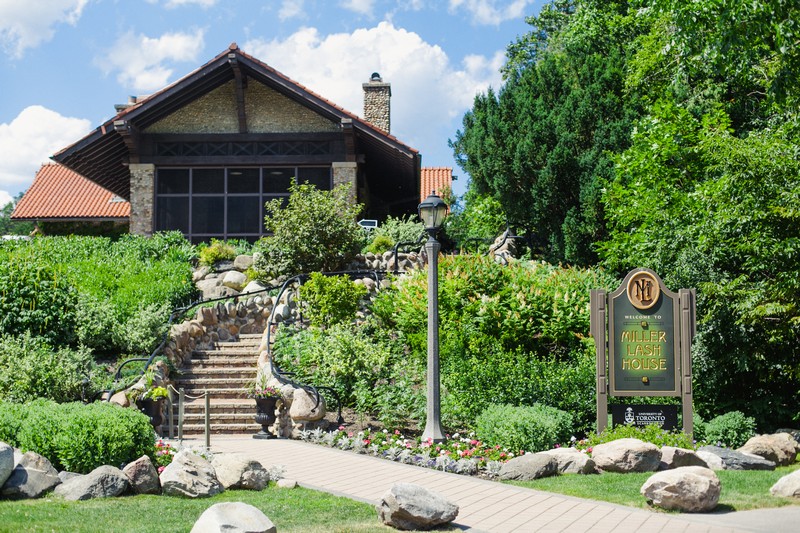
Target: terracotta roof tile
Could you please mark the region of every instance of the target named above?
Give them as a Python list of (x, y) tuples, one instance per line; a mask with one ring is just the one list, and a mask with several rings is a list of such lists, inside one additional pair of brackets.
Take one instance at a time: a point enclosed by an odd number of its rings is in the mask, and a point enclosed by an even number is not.
[(32, 185), (16, 206), (11, 219), (101, 219), (126, 218), (130, 216), (130, 203), (119, 198), (109, 191), (60, 164), (44, 164), (37, 173)]
[(420, 184), (420, 203), (433, 191), (441, 196), (445, 188), (451, 189), (453, 178), (451, 167), (421, 167)]

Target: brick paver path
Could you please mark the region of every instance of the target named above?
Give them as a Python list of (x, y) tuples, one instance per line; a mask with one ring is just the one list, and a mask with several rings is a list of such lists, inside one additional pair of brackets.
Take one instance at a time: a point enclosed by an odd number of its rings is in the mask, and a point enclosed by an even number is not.
[(710, 533), (763, 531), (767, 532), (800, 531), (800, 506), (787, 508), (720, 515), (679, 515), (660, 513), (533, 490), (461, 475), (450, 474), (292, 440), (260, 440), (247, 437), (215, 437), (211, 441), (212, 452), (242, 452), (266, 465), (280, 464), (286, 467), (285, 478), (296, 480), (302, 486), (374, 504), (396, 482), (416, 483), (441, 493), (459, 505), (460, 511), (454, 524), (465, 530), (494, 533), (513, 532), (615, 532), (663, 532)]

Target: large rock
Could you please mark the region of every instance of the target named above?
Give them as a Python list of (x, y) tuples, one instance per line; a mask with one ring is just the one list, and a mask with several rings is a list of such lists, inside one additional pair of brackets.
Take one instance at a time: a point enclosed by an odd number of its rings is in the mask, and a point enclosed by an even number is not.
[(229, 287), (237, 291), (239, 291), (246, 285), (247, 281), (247, 276), (239, 271), (234, 270), (226, 272), (224, 276), (222, 281), (222, 285)]
[(598, 467), (603, 471), (624, 473), (631, 472), (642, 472), (657, 471), (661, 458), (661, 452), (656, 445), (631, 438), (625, 438), (593, 446), (592, 457)]
[(128, 476), (131, 486), (136, 494), (160, 494), (161, 488), (157, 470), (152, 463), (151, 459), (145, 455), (123, 467), (123, 472)]
[(661, 472), (652, 475), (641, 487), (640, 492), (652, 505), (665, 509), (686, 512), (705, 512), (712, 511), (718, 504), (721, 488), (720, 481), (714, 472), (710, 469), (698, 466), (687, 466)]
[(54, 493), (63, 496), (65, 500), (80, 501), (96, 498), (115, 497), (124, 493), (129, 487), (129, 479), (120, 469), (106, 465), (97, 468), (85, 476), (76, 477), (57, 486)]
[(313, 394), (306, 390), (301, 388), (295, 388), (293, 398), (289, 411), (289, 415), (292, 420), (296, 422), (301, 421), (307, 422), (320, 420), (326, 415), (326, 407), (324, 399), (320, 394), (319, 399), (319, 404), (317, 404), (317, 397)]
[(12, 499), (37, 498), (61, 483), (58, 473), (48, 459), (34, 452), (29, 451), (22, 456), (0, 491), (0, 495), (5, 498)]
[(211, 293), (214, 289), (222, 284), (222, 278), (213, 278), (209, 279), (205, 279), (197, 282), (196, 285), (198, 289), (204, 294)]
[(738, 449), (739, 452), (753, 454), (773, 462), (778, 466), (787, 466), (794, 463), (797, 455), (795, 439), (789, 433), (779, 433), (775, 434), (760, 435), (750, 438), (743, 446)]
[(697, 466), (709, 468), (708, 464), (692, 450), (669, 446), (661, 446), (661, 458), (659, 470), (673, 469), (686, 466)]
[(262, 284), (257, 281), (253, 280), (248, 283), (242, 290), (240, 293), (245, 294), (253, 292), (258, 292), (267, 288)]
[(254, 460), (243, 454), (233, 453), (214, 454), (211, 463), (215, 470), (218, 479), (225, 489), (262, 490), (269, 484), (269, 473), (260, 462)]
[(707, 467), (713, 470), (717, 471), (726, 469), (725, 465), (721, 457), (713, 453), (699, 449), (695, 452), (698, 457), (706, 463)]
[(168, 495), (192, 498), (207, 497), (223, 492), (224, 488), (217, 477), (214, 467), (204, 458), (188, 451), (182, 451), (175, 455), (171, 463), (160, 473), (160, 480), (163, 494)]
[(222, 502), (209, 507), (198, 519), (191, 530), (191, 533), (277, 533), (276, 527), (264, 513), (254, 506), (239, 502)]
[(784, 497), (789, 497), (800, 498), (800, 470), (796, 470), (790, 474), (783, 476), (771, 487), (770, 492), (773, 496)]
[(557, 469), (560, 474), (595, 474), (599, 472), (593, 459), (586, 454), (574, 448), (568, 447), (562, 447), (540, 452), (539, 453), (553, 456), (557, 462)]
[(536, 453), (537, 454), (528, 454), (516, 457), (505, 463), (501, 468), (499, 475), (500, 479), (505, 480), (510, 480), (527, 481), (555, 475), (558, 473), (558, 460), (552, 455)]
[(797, 453), (800, 453), (800, 430), (796, 429), (786, 428), (780, 428), (782, 429), (777, 429), (775, 433), (786, 433), (792, 436), (796, 443), (796, 449)]
[(698, 452), (705, 452), (710, 453), (719, 457), (724, 465), (724, 469), (731, 470), (775, 470), (775, 463), (756, 455), (745, 453), (730, 449), (716, 446), (704, 446), (698, 449)]
[(0, 442), (0, 487), (2, 487), (11, 474), (15, 467), (14, 452), (13, 448), (9, 445), (3, 442)]
[(457, 505), (449, 501), (442, 495), (418, 485), (407, 483), (395, 483), (382, 497), (376, 508), (380, 519), (386, 524), (401, 530), (428, 530), (453, 521), (460, 510)]
[(234, 260), (234, 267), (238, 270), (243, 272), (253, 266), (254, 260), (252, 255), (246, 255), (238, 255)]

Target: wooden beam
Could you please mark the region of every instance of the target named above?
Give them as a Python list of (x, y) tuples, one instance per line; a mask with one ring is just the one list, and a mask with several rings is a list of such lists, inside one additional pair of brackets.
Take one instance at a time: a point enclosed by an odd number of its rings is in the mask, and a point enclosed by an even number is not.
[(356, 145), (356, 140), (353, 119), (346, 118), (341, 120), (341, 127), (344, 134), (345, 148), (345, 162), (357, 162)]
[(115, 132), (121, 135), (128, 152), (128, 163), (139, 163), (140, 155), (139, 143), (140, 137), (138, 130), (126, 120), (117, 120), (113, 122)]
[(248, 132), (245, 106), (245, 97), (244, 90), (246, 86), (246, 78), (242, 73), (236, 54), (232, 52), (228, 54), (228, 60), (233, 70), (236, 88), (235, 87), (239, 128), (239, 133), (243, 134)]

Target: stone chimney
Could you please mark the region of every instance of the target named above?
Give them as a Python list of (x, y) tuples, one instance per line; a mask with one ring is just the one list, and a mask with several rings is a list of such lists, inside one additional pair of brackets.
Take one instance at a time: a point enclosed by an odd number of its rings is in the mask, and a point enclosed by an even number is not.
[(364, 92), (364, 118), (372, 124), (387, 133), (390, 133), (390, 107), (391, 87), (391, 83), (384, 83), (380, 75), (376, 72), (371, 75), (369, 82), (362, 84)]

